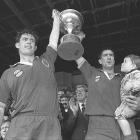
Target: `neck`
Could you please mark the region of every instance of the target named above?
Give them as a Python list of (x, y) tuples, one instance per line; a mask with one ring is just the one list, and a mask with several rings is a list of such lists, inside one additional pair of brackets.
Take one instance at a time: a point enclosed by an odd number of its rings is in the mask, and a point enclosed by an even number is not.
[(111, 79), (115, 76), (114, 69), (110, 70), (104, 70), (104, 69), (102, 70), (108, 74), (106, 76), (110, 79)]
[(103, 71), (107, 72), (109, 74), (114, 74), (114, 68), (108, 69), (103, 68)]
[(85, 99), (77, 101), (80, 103), (84, 103), (85, 101)]
[(20, 55), (20, 62), (26, 62), (33, 63), (34, 57), (34, 55), (30, 56)]

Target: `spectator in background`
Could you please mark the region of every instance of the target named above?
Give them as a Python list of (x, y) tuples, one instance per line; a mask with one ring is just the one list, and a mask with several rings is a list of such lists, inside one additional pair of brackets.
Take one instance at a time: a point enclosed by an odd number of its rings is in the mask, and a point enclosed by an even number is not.
[[(71, 140), (71, 136), (73, 131), (73, 127), (75, 122), (76, 116), (75, 118), (76, 114), (74, 114), (73, 109), (74, 104), (75, 106), (75, 101), (71, 96), (70, 101), (68, 95), (64, 94), (66, 95), (62, 95), (60, 100), (61, 102), (60, 106), (62, 115), (63, 118), (61, 122), (61, 126), (62, 130), (61, 129), (63, 140)], [(77, 108), (78, 110), (78, 107)]]
[(1, 126), (1, 138), (4, 140), (5, 137), (10, 126), (10, 122), (8, 121), (4, 121)]
[(76, 91), (76, 96), (77, 102), (79, 105), (80, 109), (81, 109), (83, 105), (85, 109), (87, 97), (87, 90), (86, 85), (77, 85), (76, 88), (75, 93)]
[(87, 93), (87, 89), (85, 85), (77, 85), (76, 88), (75, 92), (76, 94), (76, 104), (78, 104), (74, 106), (78, 106), (78, 109), (73, 111), (73, 113), (74, 111), (76, 115), (74, 116), (76, 117), (75, 122), (73, 127), (73, 131), (72, 135), (71, 140), (85, 140), (85, 138), (88, 126), (88, 115), (87, 117), (84, 113), (86, 107)]
[(59, 90), (57, 93), (58, 101), (60, 104), (60, 99), (63, 94), (64, 96), (64, 91), (63, 90)]
[(4, 140), (8, 130), (10, 126), (10, 121), (6, 115), (6, 118), (4, 117), (5, 118), (3, 122), (2, 123), (0, 132), (0, 136), (1, 136), (0, 140)]
[(60, 97), (60, 102), (61, 110), (65, 111), (63, 112), (68, 112), (69, 106), (69, 99), (68, 95), (64, 94)]

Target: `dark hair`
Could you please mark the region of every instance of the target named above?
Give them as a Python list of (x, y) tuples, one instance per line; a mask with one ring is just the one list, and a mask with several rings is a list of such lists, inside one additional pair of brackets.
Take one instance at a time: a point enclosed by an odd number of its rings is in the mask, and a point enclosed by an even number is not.
[(124, 58), (129, 57), (131, 59), (132, 63), (134, 63), (136, 65), (137, 69), (140, 69), (140, 56), (132, 54), (129, 55)]
[(76, 92), (77, 88), (83, 88), (86, 92), (87, 90), (87, 85), (83, 84), (78, 84), (80, 85), (76, 85), (75, 90)]
[[(102, 53), (107, 50), (109, 50), (113, 52), (113, 56), (114, 54), (114, 52), (112, 48), (102, 48), (99, 53), (98, 58), (99, 59), (101, 59)], [(114, 57), (115, 57), (115, 56), (114, 55)]]
[(35, 39), (35, 44), (39, 43), (38, 42), (39, 37), (38, 36), (36, 32), (30, 29), (24, 29), (18, 32), (17, 33), (16, 40), (15, 38), (16, 42), (19, 42), (22, 35), (24, 34), (28, 34), (32, 35)]
[(64, 94), (62, 95), (61, 95), (60, 99), (65, 98), (69, 99), (69, 96), (65, 94)]

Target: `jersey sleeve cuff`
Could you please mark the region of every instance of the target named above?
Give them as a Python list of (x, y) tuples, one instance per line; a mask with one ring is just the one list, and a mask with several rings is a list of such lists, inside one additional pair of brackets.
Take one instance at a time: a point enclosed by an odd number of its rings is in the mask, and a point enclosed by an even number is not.
[(48, 46), (52, 48), (53, 50), (57, 51), (57, 46), (52, 44), (48, 44)]
[(77, 63), (79, 69), (80, 69), (82, 65), (83, 65), (86, 60), (84, 57), (80, 57), (80, 58), (76, 60), (76, 64)]

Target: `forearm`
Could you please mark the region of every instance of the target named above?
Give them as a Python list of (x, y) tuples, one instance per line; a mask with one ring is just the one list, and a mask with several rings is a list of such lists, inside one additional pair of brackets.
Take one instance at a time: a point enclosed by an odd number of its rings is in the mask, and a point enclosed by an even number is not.
[(122, 131), (124, 135), (124, 136), (131, 135), (131, 128), (129, 123), (128, 120), (124, 119), (119, 119), (117, 120)]
[(59, 29), (60, 31), (59, 27), (60, 29), (60, 23), (59, 12), (57, 10), (53, 10), (52, 12), (53, 22), (52, 30), (50, 34), (48, 47), (47, 48), (44, 56), (45, 56), (47, 60), (48, 56), (49, 58), (54, 65), (54, 61), (55, 62), (57, 55), (57, 51), (56, 53), (57, 49), (58, 42), (59, 36), (59, 31), (60, 33)]
[(126, 99), (127, 105), (132, 109), (139, 112), (140, 110), (140, 97), (138, 97), (130, 95), (131, 96), (127, 96)]
[(78, 66), (78, 68), (82, 67), (82, 66), (84, 63), (86, 61), (84, 57), (81, 57), (77, 59), (76, 62)]
[(60, 20), (59, 22), (58, 19), (54, 18), (53, 25), (49, 40), (49, 46), (51, 47), (56, 51), (57, 51), (58, 39), (59, 39), (60, 29), (59, 30), (60, 26), (60, 22), (59, 24)]
[(81, 71), (84, 76), (84, 77), (87, 81), (90, 77), (91, 79), (91, 76), (95, 70), (95, 68), (89, 64), (89, 63), (84, 57), (80, 57), (80, 58), (76, 60), (77, 65), (79, 70)]

